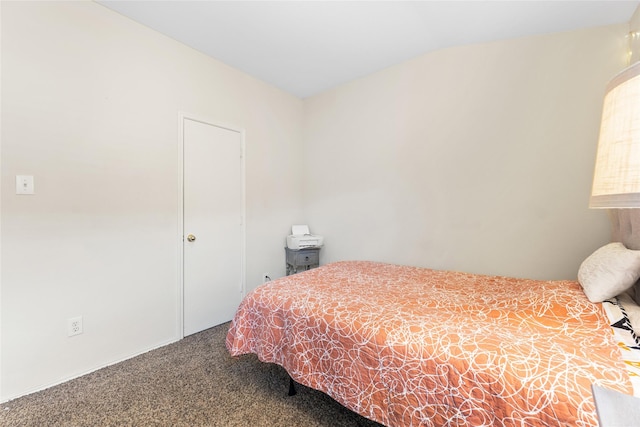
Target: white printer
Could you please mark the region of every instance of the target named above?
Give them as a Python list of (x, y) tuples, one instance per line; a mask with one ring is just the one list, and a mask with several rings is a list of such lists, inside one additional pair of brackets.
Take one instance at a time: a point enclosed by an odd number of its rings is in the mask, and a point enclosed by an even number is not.
[(308, 225), (292, 225), (292, 234), (286, 237), (287, 248), (295, 250), (309, 248), (318, 248), (323, 246), (323, 236), (315, 235), (311, 234)]

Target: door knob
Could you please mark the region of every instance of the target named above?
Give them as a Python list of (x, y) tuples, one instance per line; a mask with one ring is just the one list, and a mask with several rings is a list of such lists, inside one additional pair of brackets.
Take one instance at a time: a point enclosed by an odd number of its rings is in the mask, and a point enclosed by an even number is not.
[(187, 236), (187, 240), (190, 242), (192, 242), (196, 240), (196, 236), (192, 234), (190, 234)]

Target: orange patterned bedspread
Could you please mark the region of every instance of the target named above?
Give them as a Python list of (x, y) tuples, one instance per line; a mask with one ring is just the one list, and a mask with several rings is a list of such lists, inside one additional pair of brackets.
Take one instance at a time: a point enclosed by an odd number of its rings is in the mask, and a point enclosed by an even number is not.
[(230, 327), (226, 344), (232, 356), (255, 352), (261, 361), (282, 365), (295, 381), (326, 393), (345, 406), (366, 417), (388, 426), (598, 426), (590, 385), (594, 383), (631, 394), (632, 388), (601, 304), (589, 303), (576, 281), (540, 281), (440, 271), (370, 262), (338, 262), (267, 283), (251, 292), (242, 302)]

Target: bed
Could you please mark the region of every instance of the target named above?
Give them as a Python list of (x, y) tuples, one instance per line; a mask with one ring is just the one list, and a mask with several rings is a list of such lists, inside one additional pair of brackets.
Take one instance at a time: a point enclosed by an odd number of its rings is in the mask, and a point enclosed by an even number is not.
[[(544, 281), (472, 274), (362, 261), (333, 263), (267, 283), (252, 291), (242, 302), (230, 326), (226, 344), (232, 355), (255, 353), (261, 361), (281, 365), (295, 381), (326, 393), (351, 410), (387, 426), (567, 426), (597, 426), (598, 422), (591, 391), (592, 384), (627, 394), (639, 394), (632, 369), (637, 369), (637, 339), (624, 308), (613, 295), (600, 303), (591, 302), (588, 284), (576, 281)], [(631, 286), (640, 276), (640, 252), (629, 250), (638, 272)]]

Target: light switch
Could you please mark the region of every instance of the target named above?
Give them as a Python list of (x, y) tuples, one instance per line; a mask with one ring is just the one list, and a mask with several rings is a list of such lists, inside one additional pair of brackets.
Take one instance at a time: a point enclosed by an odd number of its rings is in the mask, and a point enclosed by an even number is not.
[(29, 195), (34, 194), (34, 177), (30, 175), (16, 175), (16, 194), (23, 195)]

